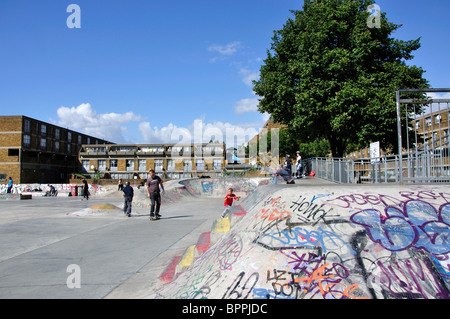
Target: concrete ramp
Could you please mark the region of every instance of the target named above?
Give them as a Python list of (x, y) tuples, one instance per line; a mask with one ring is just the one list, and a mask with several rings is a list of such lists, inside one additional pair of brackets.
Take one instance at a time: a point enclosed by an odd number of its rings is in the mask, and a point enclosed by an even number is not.
[[(184, 271), (148, 298), (197, 299), (201, 298), (216, 299), (436, 299), (450, 298), (450, 186), (384, 186), (300, 185), (267, 185), (249, 180), (242, 188), (258, 185), (240, 204), (230, 218), (230, 227), (196, 257)], [(184, 184), (190, 193), (214, 196), (219, 181), (210, 180), (210, 184), (192, 183)], [(217, 194), (223, 197), (223, 188)]]

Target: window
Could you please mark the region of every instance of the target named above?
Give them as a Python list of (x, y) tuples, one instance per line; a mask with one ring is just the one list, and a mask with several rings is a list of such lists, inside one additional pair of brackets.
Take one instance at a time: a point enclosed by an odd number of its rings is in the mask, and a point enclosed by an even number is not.
[(138, 170), (141, 171), (146, 171), (146, 160), (144, 159), (139, 159), (138, 162), (138, 168), (139, 166)]
[(55, 141), (55, 151), (58, 152), (60, 151), (60, 142), (59, 141)]
[(155, 159), (155, 171), (162, 171), (163, 169), (163, 160), (161, 159)]
[(82, 136), (80, 135), (78, 135), (78, 144), (82, 144)]
[(185, 172), (190, 171), (192, 171), (192, 164), (191, 160), (184, 160), (183, 165), (183, 169)]
[(98, 160), (98, 170), (104, 172), (102, 171), (106, 171), (106, 160)]
[(19, 149), (8, 149), (8, 156), (19, 156), (19, 152), (20, 153)]
[(433, 123), (438, 124), (440, 124), (441, 120), (441, 116), (439, 113), (438, 115), (435, 115), (434, 119), (435, 117), (435, 122)]
[(429, 118), (426, 118), (426, 126), (428, 127), (432, 126), (432, 121), (431, 117), (427, 117)]
[(171, 159), (167, 160), (167, 171), (175, 171), (175, 161)]
[(56, 128), (55, 131), (55, 139), (60, 139), (60, 129)]
[(67, 153), (70, 154), (71, 154), (71, 144), (67, 144)]
[[(87, 144), (91, 144), (91, 139), (89, 136), (87, 139)], [(80, 142), (80, 144), (81, 144), (81, 143)]]
[(29, 133), (31, 132), (31, 125), (30, 120), (25, 120), (24, 123), (24, 132)]
[(416, 121), (415, 124), (416, 131), (418, 129), (420, 129), (420, 121)]
[(89, 160), (82, 160), (83, 173), (84, 172), (90, 171), (89, 170), (89, 164), (90, 164)]
[(213, 170), (221, 170), (221, 168), (222, 160), (220, 159), (214, 159), (213, 162)]
[(71, 142), (72, 138), (72, 133), (70, 132), (68, 132), (67, 139), (68, 142)]
[(47, 126), (43, 124), (41, 124), (41, 136), (44, 136), (44, 138), (47, 134)]
[(46, 149), (46, 140), (45, 138), (41, 138), (40, 141), (40, 148), (44, 150)]
[(201, 171), (205, 170), (204, 161), (204, 159), (197, 159), (196, 161), (197, 171)]
[(127, 160), (126, 161), (126, 170), (129, 171), (134, 171), (134, 161), (133, 159), (129, 159)]
[(30, 147), (31, 145), (31, 139), (30, 135), (24, 135), (23, 137), (23, 141), (24, 147)]
[(110, 171), (118, 171), (118, 160), (112, 159), (114, 160), (110, 160)]

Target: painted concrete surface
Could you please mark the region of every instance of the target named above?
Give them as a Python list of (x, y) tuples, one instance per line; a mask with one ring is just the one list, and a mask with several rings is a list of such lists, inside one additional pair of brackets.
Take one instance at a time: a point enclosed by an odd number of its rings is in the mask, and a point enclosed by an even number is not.
[[(145, 296), (151, 298), (178, 299), (182, 298), (237, 299), (438, 299), (450, 297), (450, 185), (408, 186), (391, 185), (347, 186), (333, 184), (323, 185), (269, 185), (259, 185), (240, 204), (240, 220), (232, 225), (224, 235), (189, 266), (186, 270), (160, 289)], [(186, 188), (195, 190), (196, 194), (215, 193), (214, 186), (205, 187), (200, 183), (189, 182)]]

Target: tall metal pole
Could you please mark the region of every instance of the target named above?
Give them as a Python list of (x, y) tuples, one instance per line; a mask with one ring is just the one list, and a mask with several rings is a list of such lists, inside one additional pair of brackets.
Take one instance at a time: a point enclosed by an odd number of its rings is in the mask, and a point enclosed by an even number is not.
[(403, 172), (402, 151), (402, 141), (401, 120), (401, 112), (400, 95), (400, 91), (401, 90), (397, 89), (396, 94), (397, 114), (397, 119), (398, 139), (398, 143), (399, 163), (399, 183), (403, 185)]

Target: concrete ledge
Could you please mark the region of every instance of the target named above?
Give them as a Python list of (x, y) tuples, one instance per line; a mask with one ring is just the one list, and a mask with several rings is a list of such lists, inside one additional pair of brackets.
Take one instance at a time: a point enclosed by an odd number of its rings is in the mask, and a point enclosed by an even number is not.
[(30, 200), (32, 199), (32, 195), (30, 194), (20, 194), (19, 197), (20, 200)]

